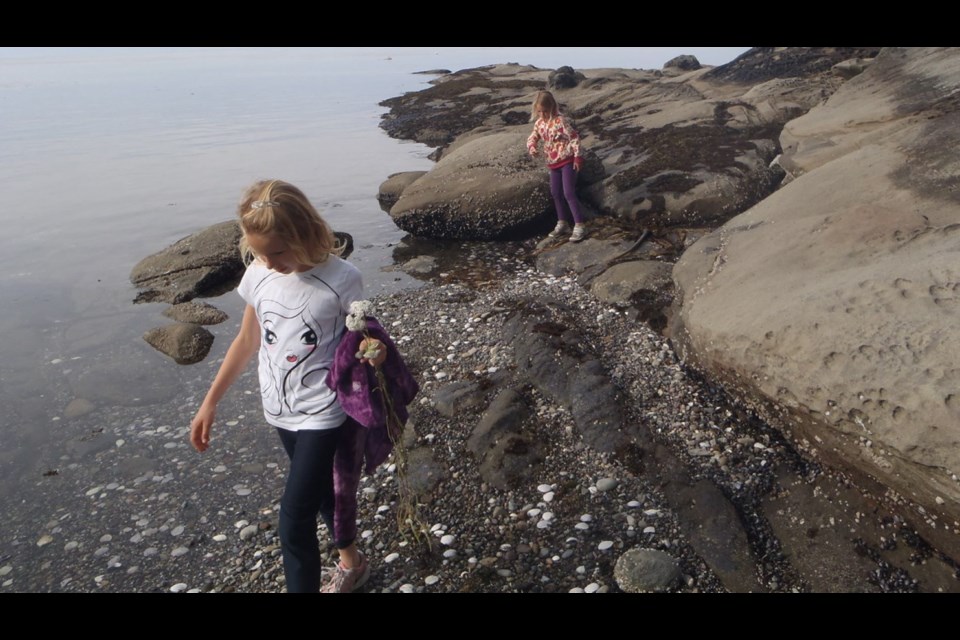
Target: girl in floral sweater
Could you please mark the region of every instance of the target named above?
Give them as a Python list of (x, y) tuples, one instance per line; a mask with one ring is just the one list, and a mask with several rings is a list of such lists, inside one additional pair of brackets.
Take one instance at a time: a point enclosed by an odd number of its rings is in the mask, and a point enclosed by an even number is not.
[[(536, 118), (533, 130), (527, 140), (527, 149), (531, 156), (538, 155), (538, 142), (543, 141), (543, 150), (550, 173), (551, 194), (554, 200), (558, 223), (549, 236), (554, 238), (570, 234), (570, 242), (578, 242), (586, 237), (583, 217), (575, 189), (577, 176), (582, 164), (579, 135), (566, 118), (559, 113), (558, 105), (553, 95), (547, 91), (539, 91), (534, 101), (532, 117)], [(570, 217), (575, 222), (571, 234)]]

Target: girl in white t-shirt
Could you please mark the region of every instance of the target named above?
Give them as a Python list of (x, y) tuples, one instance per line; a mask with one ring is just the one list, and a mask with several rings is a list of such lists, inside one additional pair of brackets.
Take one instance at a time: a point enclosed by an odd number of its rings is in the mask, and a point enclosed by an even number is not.
[[(356, 519), (357, 493), (367, 430), (346, 415), (325, 381), (343, 332), (351, 303), (362, 298), (362, 279), (356, 267), (338, 257), (335, 236), (303, 193), (296, 187), (280, 180), (258, 181), (247, 190), (237, 210), (243, 235), (239, 246), (248, 267), (237, 290), (247, 303), (238, 335), (234, 339), (213, 382), (191, 424), (190, 442), (201, 453), (208, 448), (217, 404), (256, 352), (259, 356), (259, 377), (265, 420), (276, 428), (291, 462), (281, 506), (279, 532), (288, 592), (315, 592), (321, 589), (321, 559), (317, 534), (317, 514), (323, 518), (339, 551), (340, 561), (321, 590), (346, 593), (360, 587), (369, 578), (369, 562), (356, 546)], [(361, 344), (361, 352), (375, 357), (360, 360), (378, 367), (387, 357), (385, 344), (372, 340)]]

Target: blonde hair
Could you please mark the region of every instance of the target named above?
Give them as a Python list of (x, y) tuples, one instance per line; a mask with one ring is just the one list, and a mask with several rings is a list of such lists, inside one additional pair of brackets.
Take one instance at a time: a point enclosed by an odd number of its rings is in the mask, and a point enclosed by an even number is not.
[(289, 247), (292, 254), (299, 263), (312, 267), (324, 263), (331, 254), (339, 255), (342, 249), (337, 244), (336, 238), (329, 226), (300, 189), (286, 182), (278, 180), (261, 180), (249, 187), (244, 194), (238, 207), (239, 222), (243, 235), (238, 246), (244, 263), (249, 264), (257, 258), (247, 240), (247, 234), (272, 235), (282, 239)]
[(551, 113), (551, 117), (559, 116), (559, 105), (550, 91), (542, 90), (537, 93), (532, 106), (531, 115), (531, 121), (535, 121), (539, 118), (537, 111), (542, 108), (548, 109)]

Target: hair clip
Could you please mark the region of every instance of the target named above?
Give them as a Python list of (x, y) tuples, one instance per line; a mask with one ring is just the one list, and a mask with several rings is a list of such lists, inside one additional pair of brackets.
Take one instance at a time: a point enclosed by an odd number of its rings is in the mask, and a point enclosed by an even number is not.
[(259, 200), (252, 202), (251, 209), (259, 209), (268, 206), (279, 206), (278, 202), (270, 200)]

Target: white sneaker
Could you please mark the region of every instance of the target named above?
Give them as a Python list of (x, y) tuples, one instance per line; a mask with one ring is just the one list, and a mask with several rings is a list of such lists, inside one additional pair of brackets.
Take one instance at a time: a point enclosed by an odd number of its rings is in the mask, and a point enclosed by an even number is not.
[(548, 234), (548, 237), (553, 238), (562, 236), (567, 235), (571, 233), (571, 229), (569, 223), (563, 220), (559, 220), (557, 224), (553, 231)]
[(576, 224), (573, 229), (572, 233), (569, 240), (571, 242), (579, 242), (583, 240), (588, 235), (585, 226), (582, 224)]

